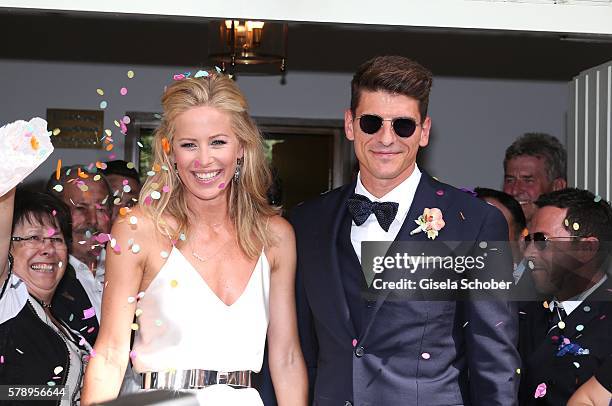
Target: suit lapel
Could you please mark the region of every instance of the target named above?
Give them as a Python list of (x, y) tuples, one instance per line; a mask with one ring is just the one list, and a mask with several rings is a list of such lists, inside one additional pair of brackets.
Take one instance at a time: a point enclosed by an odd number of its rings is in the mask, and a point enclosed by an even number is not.
[[(394, 242), (415, 241), (427, 241), (427, 235), (424, 231), (411, 235), (411, 231), (417, 227), (416, 221), (422, 214), (424, 209), (438, 207), (444, 214), (444, 210), (448, 205), (450, 200), (444, 192), (442, 188), (437, 189), (433, 179), (427, 173), (423, 172), (413, 200), (406, 217)], [(368, 333), (378, 312), (390, 293), (390, 289), (378, 293), (375, 306), (369, 319), (364, 321), (365, 328), (361, 337), (365, 337)], [(388, 281), (400, 280), (402, 272), (383, 272), (383, 280)], [(393, 243), (387, 252), (392, 252), (396, 249)], [(439, 238), (443, 240), (444, 230), (440, 230)]]
[(328, 325), (330, 331), (334, 333), (342, 333), (336, 337), (341, 340), (345, 340), (346, 336), (355, 337), (356, 333), (351, 318), (350, 312), (341, 278), (341, 271), (337, 249), (337, 241), (343, 221), (347, 214), (347, 207), (346, 200), (354, 193), (355, 184), (353, 183), (335, 195), (330, 197), (324, 209), (325, 212), (331, 215), (328, 222), (323, 224), (320, 229), (320, 234), (315, 236), (312, 246), (320, 249), (311, 252), (318, 252), (320, 256), (315, 255), (308, 259), (314, 263), (309, 269), (316, 269), (317, 273), (312, 275), (315, 277), (311, 279), (310, 291), (316, 292), (317, 300), (311, 301), (311, 306), (321, 308), (316, 313), (318, 317), (325, 316), (323, 322)]

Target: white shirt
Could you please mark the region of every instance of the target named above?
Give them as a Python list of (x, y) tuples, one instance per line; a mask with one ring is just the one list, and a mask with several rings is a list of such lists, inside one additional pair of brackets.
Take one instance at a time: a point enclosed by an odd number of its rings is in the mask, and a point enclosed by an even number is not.
[(75, 270), (76, 276), (83, 287), (95, 311), (98, 322), (100, 322), (101, 306), (102, 295), (104, 283), (105, 271), (105, 251), (103, 250), (99, 258), (95, 276), (91, 271), (88, 266), (72, 255), (69, 256), (69, 262)]
[(361, 226), (357, 226), (354, 221), (352, 222), (351, 233), (351, 241), (358, 258), (361, 263), (361, 241), (394, 241), (408, 213), (421, 178), (421, 172), (416, 164), (414, 170), (410, 176), (397, 186), (381, 198), (376, 198), (362, 185), (359, 172), (355, 189), (355, 193), (365, 196), (373, 202), (397, 202), (399, 205), (397, 213), (388, 231), (386, 231), (380, 226), (373, 212)]
[[(607, 275), (604, 275), (597, 283), (587, 290), (567, 300), (560, 303), (561, 307), (566, 313), (568, 315), (574, 310), (591, 294), (608, 279)], [(554, 300), (549, 304), (549, 309), (551, 312), (554, 311), (556, 300)]]

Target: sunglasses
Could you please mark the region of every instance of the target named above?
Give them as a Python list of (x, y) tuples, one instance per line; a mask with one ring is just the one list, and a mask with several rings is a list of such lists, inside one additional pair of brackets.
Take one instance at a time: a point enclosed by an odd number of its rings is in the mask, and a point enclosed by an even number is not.
[(359, 120), (360, 128), (364, 133), (372, 135), (378, 132), (383, 125), (383, 121), (390, 121), (395, 134), (402, 138), (407, 138), (413, 135), (416, 129), (420, 125), (414, 119), (410, 118), (402, 117), (390, 119), (384, 119), (379, 116), (371, 114), (364, 114), (355, 118)]
[(529, 234), (524, 237), (525, 247), (526, 249), (530, 242), (534, 242), (534, 246), (538, 251), (542, 251), (548, 248), (549, 245), (552, 240), (561, 239), (583, 238), (579, 236), (573, 236), (553, 237), (547, 236), (542, 232), (534, 232), (536, 233)]

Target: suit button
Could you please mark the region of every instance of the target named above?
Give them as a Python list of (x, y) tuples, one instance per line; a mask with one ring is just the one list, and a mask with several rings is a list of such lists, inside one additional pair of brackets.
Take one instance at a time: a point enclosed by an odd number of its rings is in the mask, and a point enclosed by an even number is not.
[(347, 401), (344, 402), (344, 406), (351, 406), (353, 405), (352, 402), (351, 402), (347, 400)]
[(354, 352), (357, 357), (362, 357), (365, 353), (364, 347), (360, 346), (356, 348)]

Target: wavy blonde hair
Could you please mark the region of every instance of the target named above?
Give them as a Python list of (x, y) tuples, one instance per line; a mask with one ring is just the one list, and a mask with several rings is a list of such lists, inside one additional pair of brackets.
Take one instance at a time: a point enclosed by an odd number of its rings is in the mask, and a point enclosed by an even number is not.
[[(248, 113), (247, 101), (233, 80), (222, 74), (210, 73), (206, 77), (182, 79), (168, 86), (161, 99), (163, 114), (160, 126), (155, 130), (153, 145), (154, 164), (152, 170), (156, 173), (147, 179), (140, 193), (139, 204), (143, 211), (153, 219), (159, 232), (169, 235), (173, 240), (177, 240), (181, 234), (189, 231), (189, 215), (190, 211), (185, 198), (185, 189), (174, 169), (172, 157), (173, 151), (174, 124), (178, 115), (194, 107), (209, 106), (229, 114), (232, 128), (244, 152), (239, 180), (230, 182), (228, 202), (230, 218), (235, 226), (239, 246), (250, 259), (259, 255), (262, 246), (268, 246), (273, 242), (267, 228), (267, 219), (271, 216), (279, 213), (280, 209), (269, 204), (267, 200), (267, 191), (271, 184), (271, 173), (264, 154), (263, 139), (255, 123)], [(170, 193), (161, 193), (160, 199), (152, 199), (151, 194), (165, 185), (169, 186)], [(172, 225), (162, 219), (165, 214), (172, 217), (176, 224)]]

